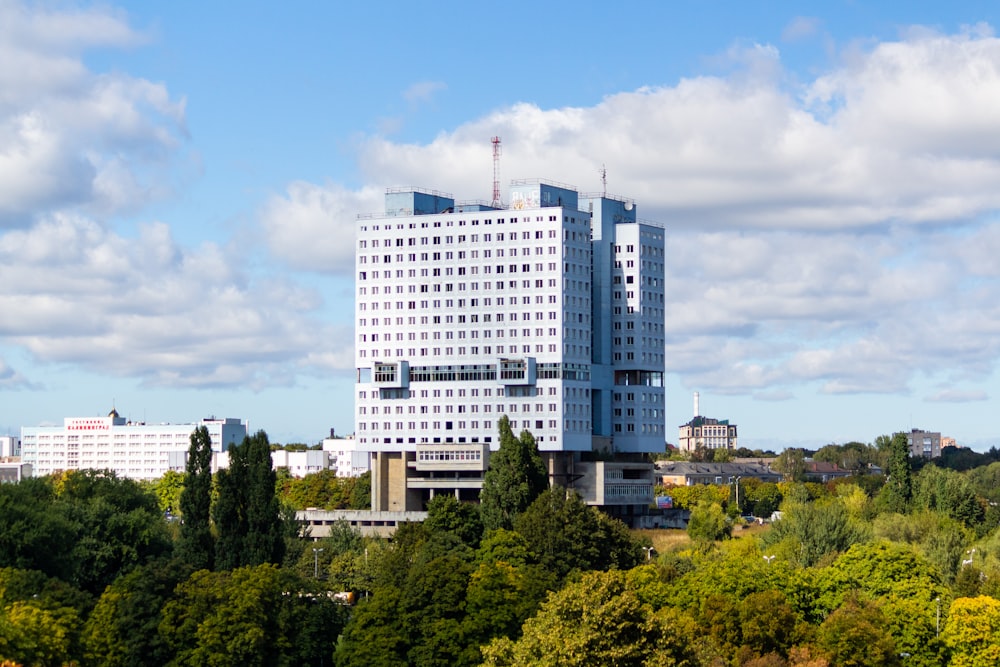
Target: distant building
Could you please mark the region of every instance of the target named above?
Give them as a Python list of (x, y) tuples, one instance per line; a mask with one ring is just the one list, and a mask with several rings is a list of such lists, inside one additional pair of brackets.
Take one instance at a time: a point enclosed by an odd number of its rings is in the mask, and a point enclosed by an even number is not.
[(679, 427), (679, 449), (688, 453), (700, 448), (712, 450), (719, 449), (735, 450), (737, 446), (737, 426), (730, 423), (728, 419), (724, 420), (705, 417), (700, 415), (699, 394), (695, 391), (694, 398), (694, 416), (691, 421)]
[(20, 439), (14, 436), (0, 436), (0, 459), (20, 456), (21, 443)]
[(210, 434), (213, 451), (221, 452), (243, 441), (247, 434), (246, 425), (236, 418), (219, 419), (211, 417), (195, 423), (175, 424), (151, 424), (127, 421), (114, 409), (105, 417), (83, 417), (65, 418), (62, 426), (21, 427), (22, 462), (31, 464), (34, 475), (41, 476), (68, 470), (93, 469), (110, 469), (120, 477), (139, 479), (157, 479), (170, 469), (183, 469), (191, 435), (196, 428), (204, 425)]
[(332, 467), (336, 469), (338, 477), (358, 477), (370, 470), (371, 452), (357, 449), (357, 441), (352, 435), (345, 438), (337, 438), (331, 437), (323, 440), (322, 449), (330, 454)]
[(290, 451), (285, 450), (276, 450), (271, 452), (272, 468), (285, 467), (293, 477), (300, 477), (331, 469), (331, 457), (327, 451), (319, 450)]
[[(299, 478), (332, 468), (332, 460), (328, 452), (317, 450), (290, 451), (282, 449), (271, 451), (272, 469), (286, 468), (291, 476)], [(212, 451), (211, 470), (213, 474), (221, 470), (228, 470), (230, 466), (230, 452), (228, 449), (220, 452)], [(185, 472), (186, 466), (187, 452), (183, 452), (184, 456), (176, 459), (171, 465), (171, 469), (177, 472)]]
[(929, 432), (918, 429), (912, 429), (907, 435), (907, 442), (911, 457), (936, 458), (941, 456), (942, 439), (940, 432)]
[(663, 461), (656, 464), (655, 474), (658, 482), (664, 485), (689, 486), (700, 484), (730, 484), (737, 478), (749, 479), (754, 478), (764, 482), (780, 482), (783, 476), (766, 465), (751, 463), (709, 463), (678, 461)]
[(855, 474), (853, 471), (841, 468), (835, 463), (810, 460), (806, 460), (804, 474), (806, 480), (824, 483), (839, 478), (851, 476)]
[(957, 443), (955, 438), (951, 437), (944, 437), (944, 435), (941, 439), (941, 446), (942, 450), (948, 447), (957, 447)]
[(23, 463), (17, 460), (0, 460), (0, 483), (7, 483), (18, 482), (25, 478), (32, 476), (32, 468), (31, 464)]

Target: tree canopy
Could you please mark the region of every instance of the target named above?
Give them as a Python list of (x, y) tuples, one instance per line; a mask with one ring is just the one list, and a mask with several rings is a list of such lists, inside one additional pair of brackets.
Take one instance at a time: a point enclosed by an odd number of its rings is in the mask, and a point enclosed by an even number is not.
[(499, 421), (499, 449), (490, 456), (489, 468), (485, 474), (480, 498), (482, 521), (487, 531), (502, 528), (511, 528), (517, 515), (524, 511), (548, 486), (548, 476), (533, 436), (526, 430), (521, 432), (520, 437), (514, 437), (508, 417), (504, 414)]

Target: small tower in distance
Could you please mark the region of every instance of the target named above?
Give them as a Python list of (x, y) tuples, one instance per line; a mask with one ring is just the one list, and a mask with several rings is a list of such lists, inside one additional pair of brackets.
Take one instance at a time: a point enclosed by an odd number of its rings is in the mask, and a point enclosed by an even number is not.
[(499, 169), (501, 150), (501, 138), (497, 136), (492, 137), (493, 155), (493, 187), (491, 207), (498, 209), (503, 207), (501, 198)]

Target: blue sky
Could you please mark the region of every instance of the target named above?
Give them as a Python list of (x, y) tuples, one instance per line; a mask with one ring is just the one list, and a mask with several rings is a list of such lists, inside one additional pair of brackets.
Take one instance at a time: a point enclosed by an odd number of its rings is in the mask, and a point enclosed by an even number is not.
[(691, 417), (693, 391), (700, 391), (703, 414), (736, 421), (745, 445), (777, 448), (862, 440), (913, 427), (937, 430), (979, 450), (1000, 443), (995, 407), (1000, 391), (1000, 69), (999, 10), (993, 2), (905, 3), (630, 2), (614, 7), (609, 3), (297, 3), (294, 12), (273, 3), (30, 3), (0, 0), (0, 432), (118, 409), (135, 420), (178, 422), (214, 415), (242, 417), (280, 442), (316, 442), (332, 429), (348, 434), (352, 426), (352, 230), (356, 214), (379, 211), (385, 187), (411, 185), (451, 192), (460, 200), (491, 198), (491, 136), (503, 137), (501, 179), (543, 177), (595, 192), (606, 164), (609, 192), (637, 199), (639, 216), (664, 223), (668, 231), (668, 432)]

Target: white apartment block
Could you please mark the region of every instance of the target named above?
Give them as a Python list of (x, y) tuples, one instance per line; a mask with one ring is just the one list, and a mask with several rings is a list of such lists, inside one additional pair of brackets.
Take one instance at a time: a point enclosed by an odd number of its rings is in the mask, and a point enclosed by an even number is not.
[(281, 467), (286, 468), (293, 477), (301, 478), (307, 475), (324, 471), (331, 468), (331, 458), (328, 452), (321, 450), (292, 451), (284, 450), (271, 451), (272, 467), (276, 469)]
[(119, 476), (137, 479), (156, 479), (171, 469), (183, 469), (192, 431), (201, 426), (207, 427), (212, 440), (213, 451), (220, 452), (235, 444), (240, 444), (246, 436), (246, 425), (236, 418), (217, 419), (213, 418), (204, 419), (197, 423), (179, 424), (150, 424), (128, 421), (113, 410), (105, 417), (65, 418), (62, 426), (21, 427), (22, 461), (31, 464), (34, 475), (40, 476), (68, 470), (91, 469), (110, 469)]
[(357, 450), (357, 441), (352, 435), (344, 438), (327, 438), (322, 441), (322, 449), (330, 454), (332, 466), (336, 471), (338, 477), (358, 477), (370, 470), (370, 452)]
[[(496, 209), (481, 203), (458, 204), (445, 193), (414, 189), (388, 190), (385, 214), (359, 217), (356, 238), (356, 391), (355, 434), (358, 449), (371, 453), (374, 510), (420, 510), (435, 492), (448, 492), (469, 500), (477, 498), (491, 450), (498, 448), (497, 427), (500, 416), (507, 415), (515, 432), (532, 431), (555, 483), (570, 485), (587, 472), (575, 469), (596, 452), (640, 463), (642, 453), (664, 450), (664, 232), (661, 226), (638, 221), (631, 200), (603, 195), (580, 195), (569, 186), (538, 180), (512, 182), (510, 207)], [(652, 471), (637, 466), (623, 476), (639, 490), (621, 495), (622, 505), (639, 506), (652, 501)], [(618, 482), (624, 474), (617, 468), (611, 475)]]

